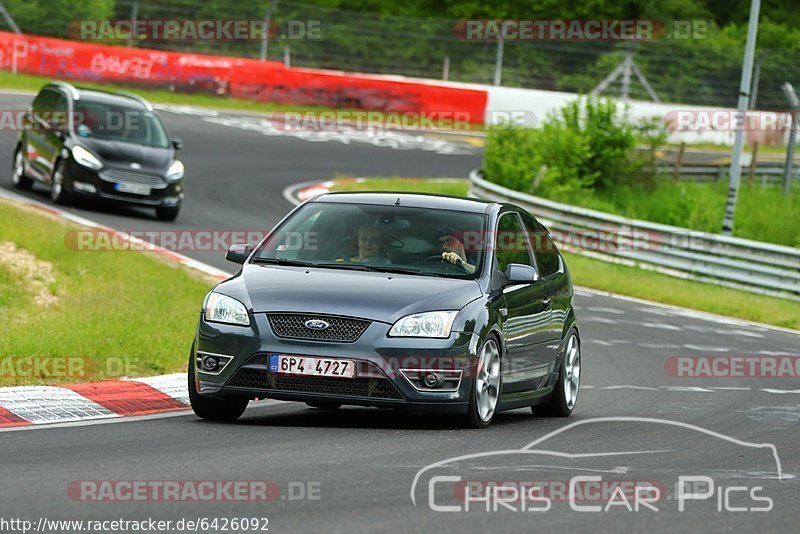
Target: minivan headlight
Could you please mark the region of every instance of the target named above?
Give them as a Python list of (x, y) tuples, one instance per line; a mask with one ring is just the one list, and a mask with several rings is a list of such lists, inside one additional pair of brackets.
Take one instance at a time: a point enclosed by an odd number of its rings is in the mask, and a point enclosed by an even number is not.
[(240, 301), (219, 293), (211, 292), (207, 297), (204, 306), (204, 316), (206, 321), (248, 326), (250, 322), (246, 307)]
[(72, 148), (72, 155), (76, 162), (86, 167), (96, 170), (102, 168), (103, 164), (98, 158), (89, 151), (81, 146), (77, 145)]
[(453, 322), (458, 312), (456, 311), (432, 311), (405, 316), (395, 322), (388, 334), (391, 337), (412, 337), (445, 338), (449, 337)]
[(185, 169), (183, 163), (179, 160), (175, 160), (170, 166), (167, 171), (167, 180), (171, 181), (175, 181), (181, 179), (184, 175)]

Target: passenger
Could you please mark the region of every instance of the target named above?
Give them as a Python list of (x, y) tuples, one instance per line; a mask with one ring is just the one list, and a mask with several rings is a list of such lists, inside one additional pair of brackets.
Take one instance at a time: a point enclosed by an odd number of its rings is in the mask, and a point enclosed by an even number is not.
[[(390, 263), (388, 256), (387, 245), (385, 236), (377, 229), (370, 224), (364, 224), (357, 230), (356, 234), (358, 241), (358, 256), (350, 258), (349, 262), (382, 263)], [(335, 261), (345, 261), (344, 258), (340, 258)]]
[(476, 270), (476, 266), (470, 263), (465, 252), (464, 245), (455, 235), (454, 230), (444, 227), (437, 230), (437, 244), (441, 253), (442, 260), (461, 267), (467, 274), (473, 274)]

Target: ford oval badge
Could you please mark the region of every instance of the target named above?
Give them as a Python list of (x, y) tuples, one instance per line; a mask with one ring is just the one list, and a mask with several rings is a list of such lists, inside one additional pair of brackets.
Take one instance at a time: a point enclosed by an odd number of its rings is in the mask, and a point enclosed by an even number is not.
[(329, 328), (330, 324), (323, 320), (317, 319), (307, 320), (304, 324), (307, 328), (313, 330), (324, 330)]

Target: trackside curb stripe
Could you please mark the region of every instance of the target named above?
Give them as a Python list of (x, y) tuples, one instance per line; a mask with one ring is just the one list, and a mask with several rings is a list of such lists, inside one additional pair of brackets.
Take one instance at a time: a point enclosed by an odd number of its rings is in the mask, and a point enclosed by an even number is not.
[(144, 383), (135, 381), (107, 381), (102, 382), (66, 385), (64, 387), (102, 406), (112, 412), (122, 416), (141, 415), (188, 408), (185, 404)]

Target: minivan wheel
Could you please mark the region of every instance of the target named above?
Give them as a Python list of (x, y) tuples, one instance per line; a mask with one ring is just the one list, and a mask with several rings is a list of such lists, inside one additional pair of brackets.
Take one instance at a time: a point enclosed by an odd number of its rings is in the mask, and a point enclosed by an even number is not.
[(549, 401), (541, 406), (533, 406), (532, 410), (534, 414), (555, 417), (565, 417), (570, 416), (576, 405), (580, 388), (581, 360), (580, 343), (577, 334), (574, 330), (570, 330), (565, 343), (561, 361), (559, 374), (555, 389)]
[(247, 398), (219, 399), (203, 396), (196, 392), (195, 375), (195, 365), (193, 360), (194, 350), (191, 350), (188, 372), (188, 386), (190, 402), (192, 409), (197, 416), (203, 419), (214, 421), (233, 421), (239, 418), (244, 412), (249, 402)]
[(56, 204), (66, 205), (70, 203), (71, 199), (71, 192), (68, 190), (66, 172), (66, 161), (62, 159), (57, 162), (57, 163), (52, 175), (51, 192), (51, 198)]
[(14, 157), (12, 171), (12, 183), (15, 188), (22, 190), (30, 190), (33, 185), (33, 180), (29, 178), (25, 175), (25, 165), (24, 158), (21, 147), (18, 147), (15, 152)]
[(159, 220), (170, 222), (175, 221), (180, 211), (180, 206), (175, 206), (171, 207), (156, 207), (156, 215)]
[(500, 351), (495, 338), (488, 338), (480, 350), (476, 376), (474, 381), (466, 416), (466, 426), (473, 428), (483, 428), (490, 424), (495, 413), (499, 399), (502, 383)]

